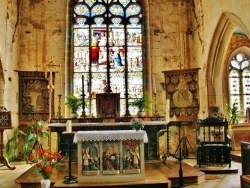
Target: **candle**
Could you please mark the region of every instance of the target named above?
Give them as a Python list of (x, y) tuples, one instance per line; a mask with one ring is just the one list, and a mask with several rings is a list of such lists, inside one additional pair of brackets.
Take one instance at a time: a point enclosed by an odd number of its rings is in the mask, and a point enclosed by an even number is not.
[(155, 79), (155, 75), (153, 75), (152, 80), (153, 93), (156, 93), (156, 88)]
[(72, 131), (72, 129), (71, 120), (67, 120), (66, 125), (66, 131), (67, 133), (71, 133)]
[(60, 76), (60, 94), (62, 94), (63, 90), (63, 78), (64, 77)]
[(166, 101), (166, 117), (165, 117), (167, 122), (169, 122), (170, 108), (170, 101), (168, 98)]
[(84, 94), (84, 76), (82, 74), (82, 94)]

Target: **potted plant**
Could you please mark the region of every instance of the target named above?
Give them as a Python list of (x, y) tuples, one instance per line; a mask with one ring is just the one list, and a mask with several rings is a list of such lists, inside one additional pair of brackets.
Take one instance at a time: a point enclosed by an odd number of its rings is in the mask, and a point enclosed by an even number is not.
[(149, 105), (149, 104), (153, 102), (150, 99), (149, 101), (149, 96), (147, 92), (145, 92), (142, 97), (142, 98), (135, 99), (131, 104), (133, 106), (139, 107), (138, 108), (139, 110), (137, 115), (140, 117), (143, 117), (145, 114), (144, 110), (146, 109), (149, 110), (151, 109)]
[(237, 107), (235, 102), (232, 107), (228, 104), (225, 105), (228, 106), (228, 112), (230, 115), (229, 125), (230, 124), (238, 124), (238, 115), (240, 111), (239, 112), (238, 105)]
[(134, 117), (131, 119), (131, 123), (130, 127), (134, 130), (138, 131), (144, 128), (144, 126), (142, 122), (144, 121), (136, 117)]
[(12, 137), (7, 141), (6, 147), (6, 151), (7, 157), (10, 162), (17, 160), (21, 160), (22, 161), (26, 160), (28, 155), (32, 152), (34, 146), (39, 137), (44, 138), (49, 138), (49, 132), (43, 130), (43, 124), (42, 120), (37, 122), (33, 122), (32, 124), (27, 123), (23, 123), (18, 126), (14, 131), (14, 133)]
[(82, 97), (78, 97), (72, 94), (68, 94), (67, 96), (66, 94), (66, 101), (65, 105), (69, 107), (71, 110), (71, 118), (75, 118), (79, 115), (77, 115), (77, 111), (82, 104), (83, 100), (82, 102)]

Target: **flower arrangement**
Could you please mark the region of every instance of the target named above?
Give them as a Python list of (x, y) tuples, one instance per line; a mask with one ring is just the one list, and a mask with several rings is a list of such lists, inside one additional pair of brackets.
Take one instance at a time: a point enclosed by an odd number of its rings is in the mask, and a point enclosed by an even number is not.
[(143, 122), (143, 120), (136, 117), (133, 117), (131, 120), (132, 123), (130, 127), (133, 129), (138, 131), (139, 130), (144, 128), (144, 126), (142, 122)]
[(36, 168), (38, 173), (42, 175), (43, 179), (50, 179), (50, 177), (52, 173), (54, 167), (55, 167), (61, 162), (62, 156), (60, 153), (56, 152), (52, 152), (49, 150), (43, 150), (37, 153), (38, 154), (33, 153), (28, 156), (28, 161), (30, 161), (37, 164), (35, 166)]

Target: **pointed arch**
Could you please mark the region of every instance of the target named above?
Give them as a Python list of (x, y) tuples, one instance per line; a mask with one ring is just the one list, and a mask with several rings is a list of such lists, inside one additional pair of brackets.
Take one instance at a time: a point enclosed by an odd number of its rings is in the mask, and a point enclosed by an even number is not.
[(231, 38), (236, 27), (240, 28), (247, 36), (250, 36), (249, 32), (246, 28), (243, 22), (234, 13), (224, 12), (221, 17), (216, 27), (209, 52), (207, 65), (206, 78), (207, 84), (208, 102), (209, 106), (218, 106), (225, 107), (224, 102), (228, 101), (228, 97), (227, 90), (228, 92), (227, 77), (228, 71), (227, 66), (228, 68), (227, 61), (226, 57), (227, 51)]

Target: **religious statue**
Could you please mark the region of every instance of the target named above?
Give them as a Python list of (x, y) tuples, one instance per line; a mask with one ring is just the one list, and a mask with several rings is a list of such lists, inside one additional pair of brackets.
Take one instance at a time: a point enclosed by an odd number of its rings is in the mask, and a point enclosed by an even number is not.
[(103, 170), (112, 170), (111, 161), (111, 157), (110, 152), (107, 148), (103, 153)]
[(129, 150), (126, 150), (126, 152), (123, 158), (123, 169), (130, 169), (131, 167), (131, 163), (132, 159), (131, 158), (131, 154)]
[(91, 164), (91, 159), (89, 154), (90, 150), (89, 147), (86, 147), (83, 151), (82, 159), (83, 161), (83, 170), (89, 170), (90, 162)]
[(133, 168), (139, 168), (140, 157), (139, 152), (139, 147), (137, 146), (135, 146), (134, 151), (135, 152), (131, 151), (132, 159)]

